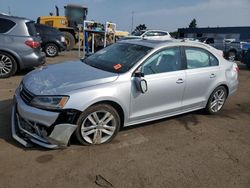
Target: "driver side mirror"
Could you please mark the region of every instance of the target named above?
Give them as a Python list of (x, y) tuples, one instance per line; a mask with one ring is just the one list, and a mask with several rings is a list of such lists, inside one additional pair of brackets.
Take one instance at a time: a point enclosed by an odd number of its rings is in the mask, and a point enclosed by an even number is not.
[(145, 79), (141, 79), (139, 83), (141, 93), (143, 93), (143, 94), (147, 92), (148, 88), (147, 85), (147, 81)]
[(141, 77), (144, 77), (144, 74), (142, 72), (138, 71), (139, 72), (135, 72), (134, 76), (135, 78), (135, 82), (137, 90), (143, 94), (147, 92), (148, 88), (147, 85), (147, 81)]

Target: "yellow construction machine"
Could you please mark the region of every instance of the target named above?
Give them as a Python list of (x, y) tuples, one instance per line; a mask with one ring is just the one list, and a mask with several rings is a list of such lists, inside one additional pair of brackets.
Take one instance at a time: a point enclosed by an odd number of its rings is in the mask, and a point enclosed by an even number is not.
[[(67, 50), (72, 50), (79, 41), (82, 47), (84, 34), (81, 30), (83, 25), (84, 19), (85, 21), (88, 13), (88, 8), (83, 6), (77, 5), (69, 4), (65, 6), (64, 5), (65, 12), (65, 16), (60, 16), (58, 7), (56, 5), (56, 15), (50, 14), (50, 16), (40, 16), (37, 20), (37, 22), (41, 24), (45, 24), (56, 28), (58, 29), (64, 34), (67, 46)], [(128, 32), (118, 31), (115, 34), (115, 38), (118, 39), (124, 36), (128, 36)], [(89, 41), (91, 40), (91, 36), (88, 40)]]

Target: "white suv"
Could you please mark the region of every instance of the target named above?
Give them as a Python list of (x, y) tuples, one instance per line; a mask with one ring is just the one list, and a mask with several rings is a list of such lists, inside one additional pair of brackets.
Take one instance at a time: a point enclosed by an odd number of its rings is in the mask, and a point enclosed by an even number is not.
[(142, 39), (142, 38), (154, 40), (167, 40), (171, 39), (171, 35), (168, 33), (170, 32), (158, 30), (142, 30), (140, 31), (136, 31), (132, 32), (132, 35), (122, 38), (122, 40), (135, 39)]

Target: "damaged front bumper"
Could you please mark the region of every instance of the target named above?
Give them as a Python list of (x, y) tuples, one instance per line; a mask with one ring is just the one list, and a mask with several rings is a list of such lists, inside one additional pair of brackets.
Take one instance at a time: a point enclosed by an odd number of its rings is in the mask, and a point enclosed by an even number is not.
[(77, 125), (68, 123), (64, 123), (54, 124), (58, 118), (60, 114), (59, 112), (52, 112), (35, 108), (28, 105), (24, 102), (20, 96), (18, 90), (14, 97), (14, 103), (12, 109), (11, 123), (12, 133), (12, 137), (17, 141), (26, 147), (31, 147), (35, 144), (39, 145), (46, 148), (52, 149), (63, 148), (67, 146), (70, 138), (73, 133), (77, 127)]

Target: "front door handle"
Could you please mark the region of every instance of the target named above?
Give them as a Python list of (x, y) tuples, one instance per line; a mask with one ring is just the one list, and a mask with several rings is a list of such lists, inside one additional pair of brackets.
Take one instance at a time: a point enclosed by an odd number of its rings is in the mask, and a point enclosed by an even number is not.
[(211, 78), (215, 78), (217, 76), (215, 74), (211, 74), (210, 77)]
[(181, 84), (185, 82), (184, 81), (182, 78), (179, 78), (176, 82), (177, 84)]

